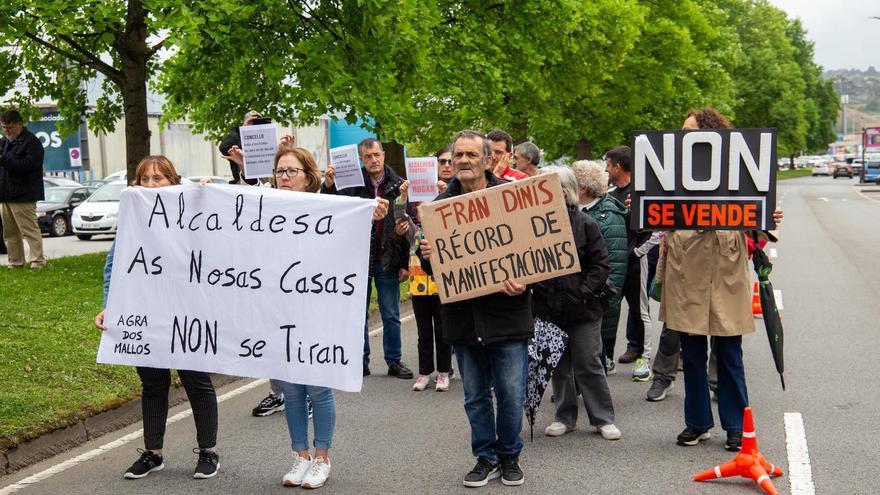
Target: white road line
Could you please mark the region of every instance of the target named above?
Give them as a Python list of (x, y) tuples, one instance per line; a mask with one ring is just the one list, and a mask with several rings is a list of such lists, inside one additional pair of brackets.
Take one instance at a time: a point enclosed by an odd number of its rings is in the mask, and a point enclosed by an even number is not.
[[(371, 337), (375, 336), (381, 333), (382, 333), (384, 327), (380, 326), (374, 330), (371, 330), (368, 335)], [(414, 314), (411, 314), (407, 316), (400, 320), (401, 325), (402, 324), (414, 318)]]
[(814, 495), (815, 491), (804, 426), (802, 415), (796, 412), (785, 412), (784, 417), (788, 458), (788, 464), (791, 495)]
[(781, 311), (784, 309), (783, 302), (782, 294), (782, 290), (778, 289), (774, 289), (774, 298), (776, 303), (777, 309), (777, 310)]
[[(10, 485), (0, 489), (0, 495), (9, 495), (46, 479), (52, 476), (130, 442), (143, 436), (143, 429), (139, 429), (116, 440), (105, 444), (71, 459)], [(268, 382), (266, 379), (259, 379), (241, 386), (217, 398), (217, 402), (220, 403), (247, 392)], [(173, 424), (192, 415), (192, 409), (190, 408), (168, 418), (167, 424)]]
[(779, 258), (778, 257), (778, 249), (776, 248), (770, 248), (770, 258), (773, 259)]
[[(18, 491), (102, 454), (139, 438), (143, 435), (143, 428), (113, 441), (100, 446), (90, 451), (45, 470), (6, 487), (0, 489), (0, 495), (9, 495)], [(247, 392), (268, 382), (266, 379), (259, 379), (246, 384), (218, 397), (217, 401), (220, 403)], [(166, 424), (173, 424), (192, 415), (191, 408), (172, 416), (168, 419)], [(384, 327), (380, 327), (368, 333), (371, 337), (381, 333)], [(400, 320), (402, 324), (414, 318), (413, 313)]]

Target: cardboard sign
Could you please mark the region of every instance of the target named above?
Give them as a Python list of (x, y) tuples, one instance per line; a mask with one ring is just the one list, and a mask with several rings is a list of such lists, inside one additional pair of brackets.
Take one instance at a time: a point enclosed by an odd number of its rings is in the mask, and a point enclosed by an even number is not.
[(408, 197), (408, 202), (417, 202), (432, 201), (440, 193), (437, 187), (438, 175), (438, 161), (436, 157), (423, 157), (421, 158), (406, 158), (406, 175), (409, 182)]
[(357, 145), (347, 145), (330, 149), (330, 162), (335, 170), (335, 176), (334, 181), (336, 189), (340, 190), (348, 188), (365, 186), (364, 180), (359, 159), (359, 155)]
[(633, 165), (633, 193), (630, 218), (632, 228), (652, 230), (684, 230), (688, 229), (711, 230), (770, 230), (776, 228), (772, 215), (776, 205), (777, 134), (775, 129), (706, 129), (702, 130), (636, 131), (632, 133)]
[(243, 126), (239, 127), (244, 158), (244, 169), (245, 177), (252, 179), (273, 176), (274, 158), (278, 148), (277, 128), (275, 123), (266, 124)]
[(359, 392), (362, 381), (362, 361), (371, 221), (376, 201), (344, 197), (234, 186), (190, 184), (152, 189), (131, 187), (122, 194), (108, 306), (97, 361), (103, 363), (204, 371), (240, 376), (278, 379)]
[(430, 203), (424, 203), (419, 206), (419, 213), (426, 238), (432, 246), (431, 264), (441, 301), (446, 303), (469, 299), (499, 291), (507, 279), (521, 283), (532, 283), (580, 271), (580, 267), (559, 177), (554, 174), (547, 174)]

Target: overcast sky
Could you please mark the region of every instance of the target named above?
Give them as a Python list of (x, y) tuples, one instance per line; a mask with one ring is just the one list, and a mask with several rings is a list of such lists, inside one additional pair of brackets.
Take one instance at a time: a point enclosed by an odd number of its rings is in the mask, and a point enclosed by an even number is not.
[(809, 38), (815, 43), (815, 61), (826, 69), (866, 69), (872, 65), (880, 71), (880, 19), (869, 19), (870, 15), (880, 17), (880, 0), (769, 0), (770, 3), (785, 11), (792, 18), (800, 18)]

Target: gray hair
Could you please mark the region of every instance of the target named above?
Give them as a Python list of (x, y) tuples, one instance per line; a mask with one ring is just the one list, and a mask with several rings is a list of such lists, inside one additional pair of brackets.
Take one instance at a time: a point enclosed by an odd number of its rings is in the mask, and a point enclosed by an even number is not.
[(483, 156), (484, 162), (487, 161), (492, 152), (491, 145), (489, 141), (485, 135), (479, 132), (471, 130), (463, 130), (456, 133), (450, 146), (454, 157), (456, 142), (460, 139), (481, 139), (483, 143)]
[(572, 170), (576, 178), (578, 186), (584, 189), (586, 194), (593, 198), (599, 198), (603, 196), (608, 188), (608, 176), (605, 163), (599, 160), (582, 160), (576, 161), (572, 164)]
[(541, 151), (534, 143), (526, 141), (516, 146), (515, 151), (519, 151), (520, 155), (529, 160), (532, 164), (536, 166), (540, 163), (541, 155)]
[(572, 206), (577, 207), (579, 204), (578, 183), (574, 173), (571, 168), (562, 166), (548, 166), (538, 170), (540, 175), (555, 173), (559, 176), (567, 206)]
[(357, 148), (359, 154), (362, 154), (365, 149), (372, 148), (376, 145), (379, 145), (380, 151), (384, 152), (384, 149), (380, 141), (376, 138), (368, 137), (359, 142)]

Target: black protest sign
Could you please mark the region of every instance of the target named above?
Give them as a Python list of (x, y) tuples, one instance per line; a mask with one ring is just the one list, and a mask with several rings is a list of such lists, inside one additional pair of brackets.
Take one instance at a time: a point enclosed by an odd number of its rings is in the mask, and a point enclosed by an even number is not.
[(776, 228), (772, 215), (775, 208), (777, 160), (777, 129), (702, 129), (694, 130), (639, 131), (631, 133), (633, 156), (632, 176), (633, 190), (630, 218), (631, 228), (651, 230), (770, 230)]

